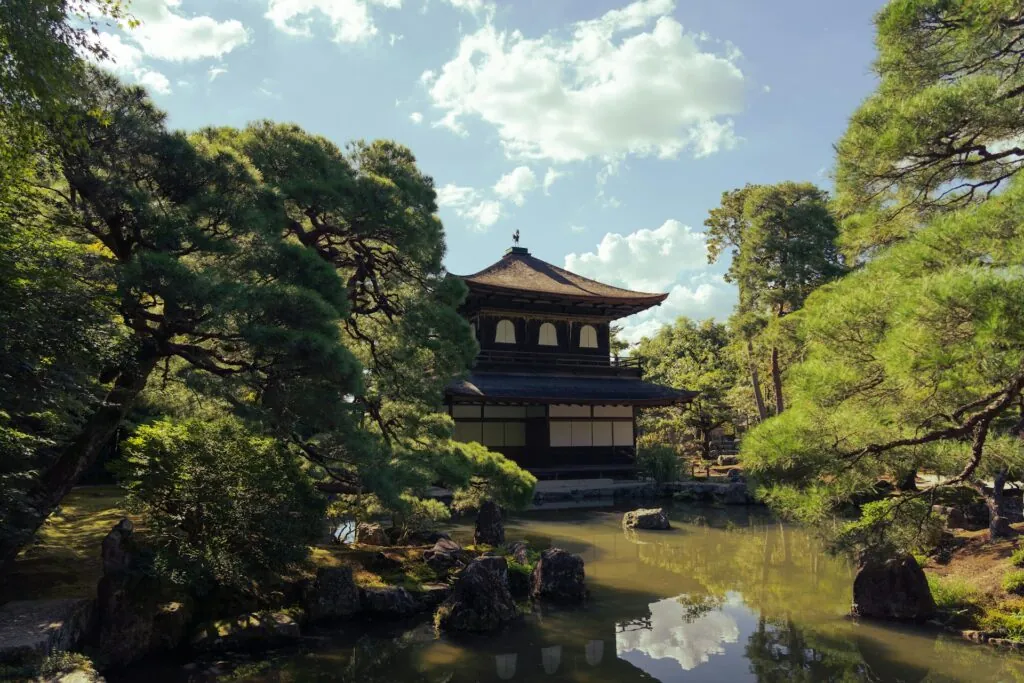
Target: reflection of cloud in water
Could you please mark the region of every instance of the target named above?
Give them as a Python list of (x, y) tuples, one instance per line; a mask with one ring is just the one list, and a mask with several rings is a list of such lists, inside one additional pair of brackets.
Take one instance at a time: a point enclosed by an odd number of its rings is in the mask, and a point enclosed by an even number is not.
[(720, 610), (715, 610), (686, 623), (687, 609), (677, 598), (669, 598), (648, 605), (651, 615), (649, 628), (635, 628), (616, 633), (616, 651), (619, 656), (631, 652), (639, 652), (655, 659), (675, 659), (684, 671), (688, 671), (708, 661), (710, 656), (724, 654), (724, 643), (737, 643), (739, 635), (739, 628), (734, 617)]

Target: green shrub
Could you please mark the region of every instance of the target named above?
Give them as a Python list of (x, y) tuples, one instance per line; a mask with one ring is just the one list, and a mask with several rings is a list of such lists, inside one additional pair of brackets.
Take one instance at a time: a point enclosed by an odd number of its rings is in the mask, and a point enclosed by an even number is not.
[(983, 630), (997, 632), (1012, 640), (1024, 641), (1024, 613), (1018, 612), (1011, 612), (999, 610), (991, 610), (984, 615), (980, 625)]
[(1010, 571), (1004, 576), (1003, 583), (1003, 587), (1007, 592), (1024, 595), (1024, 570)]
[(143, 515), (147, 537), (155, 547), (155, 566), (159, 574), (173, 583), (186, 586), (196, 595), (205, 595), (217, 588), (244, 590), (274, 578), (306, 558), (311, 544), (321, 535), (326, 503), (303, 471), (297, 458), (277, 441), (250, 433), (240, 421), (226, 418), (219, 420), (160, 421), (143, 427), (126, 444), (126, 457), (121, 470), (129, 507)]
[(1024, 546), (1014, 551), (1010, 556), (1010, 560), (1013, 566), (1020, 567), (1024, 567)]
[(928, 584), (937, 607), (940, 611), (951, 612), (963, 612), (976, 613), (980, 611), (983, 594), (971, 585), (959, 579), (938, 577), (933, 575), (927, 575)]
[(50, 679), (76, 671), (80, 671), (95, 674), (96, 672), (93, 662), (86, 656), (79, 653), (62, 651), (51, 654), (39, 665), (38, 673), (42, 678)]
[(673, 448), (663, 445), (657, 446), (648, 446), (641, 449), (637, 455), (637, 463), (641, 473), (653, 479), (659, 483), (678, 481), (681, 477), (682, 469), (682, 462), (679, 456)]

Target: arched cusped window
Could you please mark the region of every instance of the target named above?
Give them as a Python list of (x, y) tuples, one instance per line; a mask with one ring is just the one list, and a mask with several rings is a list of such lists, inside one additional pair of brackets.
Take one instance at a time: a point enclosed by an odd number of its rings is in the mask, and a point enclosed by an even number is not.
[(510, 320), (504, 319), (499, 321), (497, 326), (495, 340), (496, 343), (503, 343), (512, 344), (516, 343), (514, 324)]
[(596, 329), (590, 325), (583, 325), (580, 330), (580, 340), (579, 344), (580, 348), (598, 348)]
[(539, 337), (538, 344), (544, 346), (556, 346), (558, 345), (556, 328), (552, 323), (546, 322), (541, 325), (539, 332)]

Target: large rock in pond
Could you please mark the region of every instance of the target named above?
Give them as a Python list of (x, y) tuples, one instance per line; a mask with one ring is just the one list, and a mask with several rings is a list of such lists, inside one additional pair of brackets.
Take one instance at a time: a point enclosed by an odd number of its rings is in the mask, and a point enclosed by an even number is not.
[(382, 526), (377, 523), (367, 523), (363, 522), (358, 524), (356, 528), (355, 539), (356, 543), (364, 545), (381, 546), (387, 546), (390, 542), (387, 534)]
[(324, 621), (348, 617), (360, 610), (360, 592), (355, 583), (351, 566), (341, 567), (322, 567), (318, 569), (316, 579), (309, 585), (305, 597), (306, 610), (311, 621)]
[(278, 612), (263, 612), (241, 615), (233, 619), (219, 620), (201, 625), (192, 637), (192, 647), (198, 651), (233, 651), (266, 649), (287, 645), (301, 638), (300, 616), (292, 611), (280, 611)]
[(857, 617), (922, 622), (934, 616), (936, 607), (924, 573), (914, 558), (909, 553), (886, 560), (869, 560), (862, 564), (854, 580), (852, 614)]
[(483, 544), (494, 546), (502, 545), (505, 541), (505, 534), (500, 507), (493, 501), (488, 500), (483, 502), (477, 516), (473, 542), (478, 545)]
[(458, 631), (490, 632), (517, 618), (518, 612), (507, 584), (507, 562), (502, 557), (483, 557), (473, 560), (459, 576), (451, 594), (440, 606), (435, 616), (435, 624), (439, 629)]
[(462, 565), (464, 561), (464, 551), (457, 543), (448, 538), (440, 538), (431, 549), (425, 551), (423, 555), (425, 563), (434, 571), (439, 574), (443, 574), (454, 568)]
[(581, 556), (556, 548), (543, 551), (531, 576), (530, 596), (535, 599), (544, 599), (564, 603), (574, 603), (583, 601), (586, 596), (584, 563)]
[(12, 601), (0, 606), (0, 663), (15, 666), (33, 665), (39, 663), (51, 653), (75, 648), (82, 640), (89, 626), (95, 604), (89, 599), (51, 599)]
[(651, 509), (638, 509), (625, 513), (623, 517), (623, 527), (629, 529), (658, 530), (667, 530), (671, 528), (667, 514), (663, 508), (653, 508)]
[(363, 611), (366, 613), (387, 618), (401, 618), (414, 614), (422, 608), (423, 603), (414, 598), (412, 594), (402, 586), (390, 586), (389, 587), (360, 589), (360, 594)]

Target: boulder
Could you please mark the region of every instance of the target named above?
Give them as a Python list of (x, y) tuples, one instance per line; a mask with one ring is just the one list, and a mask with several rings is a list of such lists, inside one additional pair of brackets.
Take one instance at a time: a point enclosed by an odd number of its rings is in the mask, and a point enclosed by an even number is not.
[(488, 500), (483, 502), (477, 516), (473, 542), (477, 545), (484, 544), (494, 546), (502, 545), (505, 541), (504, 527), (500, 507), (492, 501)]
[(443, 574), (453, 568), (463, 564), (464, 552), (460, 546), (449, 538), (442, 538), (435, 542), (434, 546), (430, 549), (424, 552), (424, 560), (431, 569), (439, 574)]
[(367, 567), (372, 571), (377, 572), (386, 572), (395, 571), (402, 568), (403, 562), (400, 556), (381, 552), (377, 552), (372, 555), (367, 563)]
[(410, 592), (403, 587), (393, 586), (379, 588), (368, 588), (359, 590), (363, 612), (388, 618), (402, 618), (413, 614), (421, 609), (422, 603), (416, 600)]
[(667, 514), (663, 508), (653, 508), (651, 509), (638, 509), (625, 513), (623, 517), (623, 526), (628, 529), (661, 530), (666, 530), (671, 528)]
[[(503, 558), (486, 557), (473, 560), (459, 576), (450, 596), (441, 604), (435, 616), (435, 625), (442, 630), (485, 632), (492, 631), (518, 617), (518, 611), (507, 584), (507, 564)], [(505, 568), (504, 574), (501, 570), (503, 564)]]
[(360, 610), (360, 592), (354, 581), (351, 566), (342, 567), (321, 567), (317, 572), (316, 578), (307, 589), (304, 601), (309, 618), (313, 621), (323, 621), (348, 617)]
[(924, 573), (914, 558), (907, 553), (887, 560), (870, 559), (863, 563), (854, 580), (852, 615), (858, 617), (923, 622), (934, 616), (936, 607)]
[(531, 574), (524, 570), (514, 569), (510, 568), (508, 572), (508, 585), (510, 592), (515, 599), (520, 600), (525, 599), (529, 597), (531, 580)]
[(92, 668), (82, 668), (56, 674), (43, 678), (36, 679), (36, 683), (105, 683), (106, 680)]
[(433, 545), (438, 541), (444, 539), (451, 540), (450, 535), (444, 532), (432, 531), (419, 531), (411, 533), (408, 537), (408, 543), (416, 545)]
[(580, 556), (554, 547), (543, 552), (531, 576), (530, 587), (530, 596), (535, 599), (544, 599), (556, 602), (569, 603), (581, 602), (586, 597), (584, 563)]
[(152, 581), (129, 575), (116, 574), (103, 576), (98, 585), (96, 615), (98, 627), (95, 638), (95, 645), (99, 658), (105, 666), (121, 667), (138, 660), (148, 652), (154, 639), (154, 619), (159, 609), (155, 598), (158, 588)]
[(158, 605), (153, 618), (149, 648), (149, 652), (164, 652), (176, 649), (183, 640), (186, 634), (186, 630), (192, 615), (191, 607), (187, 602), (173, 601)]
[(964, 512), (959, 508), (951, 506), (933, 505), (932, 510), (933, 514), (945, 518), (945, 524), (947, 529), (967, 529), (970, 525)]
[(389, 539), (383, 527), (377, 523), (359, 523), (356, 528), (355, 538), (355, 542), (359, 544), (377, 546), (385, 546), (389, 544)]
[(285, 610), (276, 612), (263, 612), (241, 615), (233, 619), (219, 620), (201, 625), (192, 637), (192, 647), (199, 652), (265, 649), (286, 645), (298, 640), (301, 636), (299, 617), (294, 611)]
[(731, 466), (739, 464), (739, 460), (738, 456), (734, 455), (719, 455), (717, 458), (717, 466)]
[(520, 564), (526, 565), (530, 564), (529, 551), (528, 545), (525, 541), (521, 541), (512, 544), (509, 548), (509, 553), (516, 562)]
[(94, 602), (88, 599), (51, 599), (12, 601), (0, 606), (0, 663), (15, 666), (37, 665), (51, 653), (75, 648), (82, 640), (89, 626), (94, 610)]
[(419, 610), (432, 610), (439, 606), (451, 593), (451, 588), (448, 584), (439, 583), (437, 584), (424, 584), (421, 589), (412, 593), (413, 597), (417, 601)]
[(136, 555), (136, 550), (132, 539), (133, 531), (133, 523), (128, 518), (122, 518), (104, 538), (101, 545), (101, 553), (103, 574), (114, 574), (128, 571)]
[(748, 492), (747, 484), (736, 482), (720, 487), (717, 493), (718, 500), (727, 505), (748, 505), (753, 502)]

